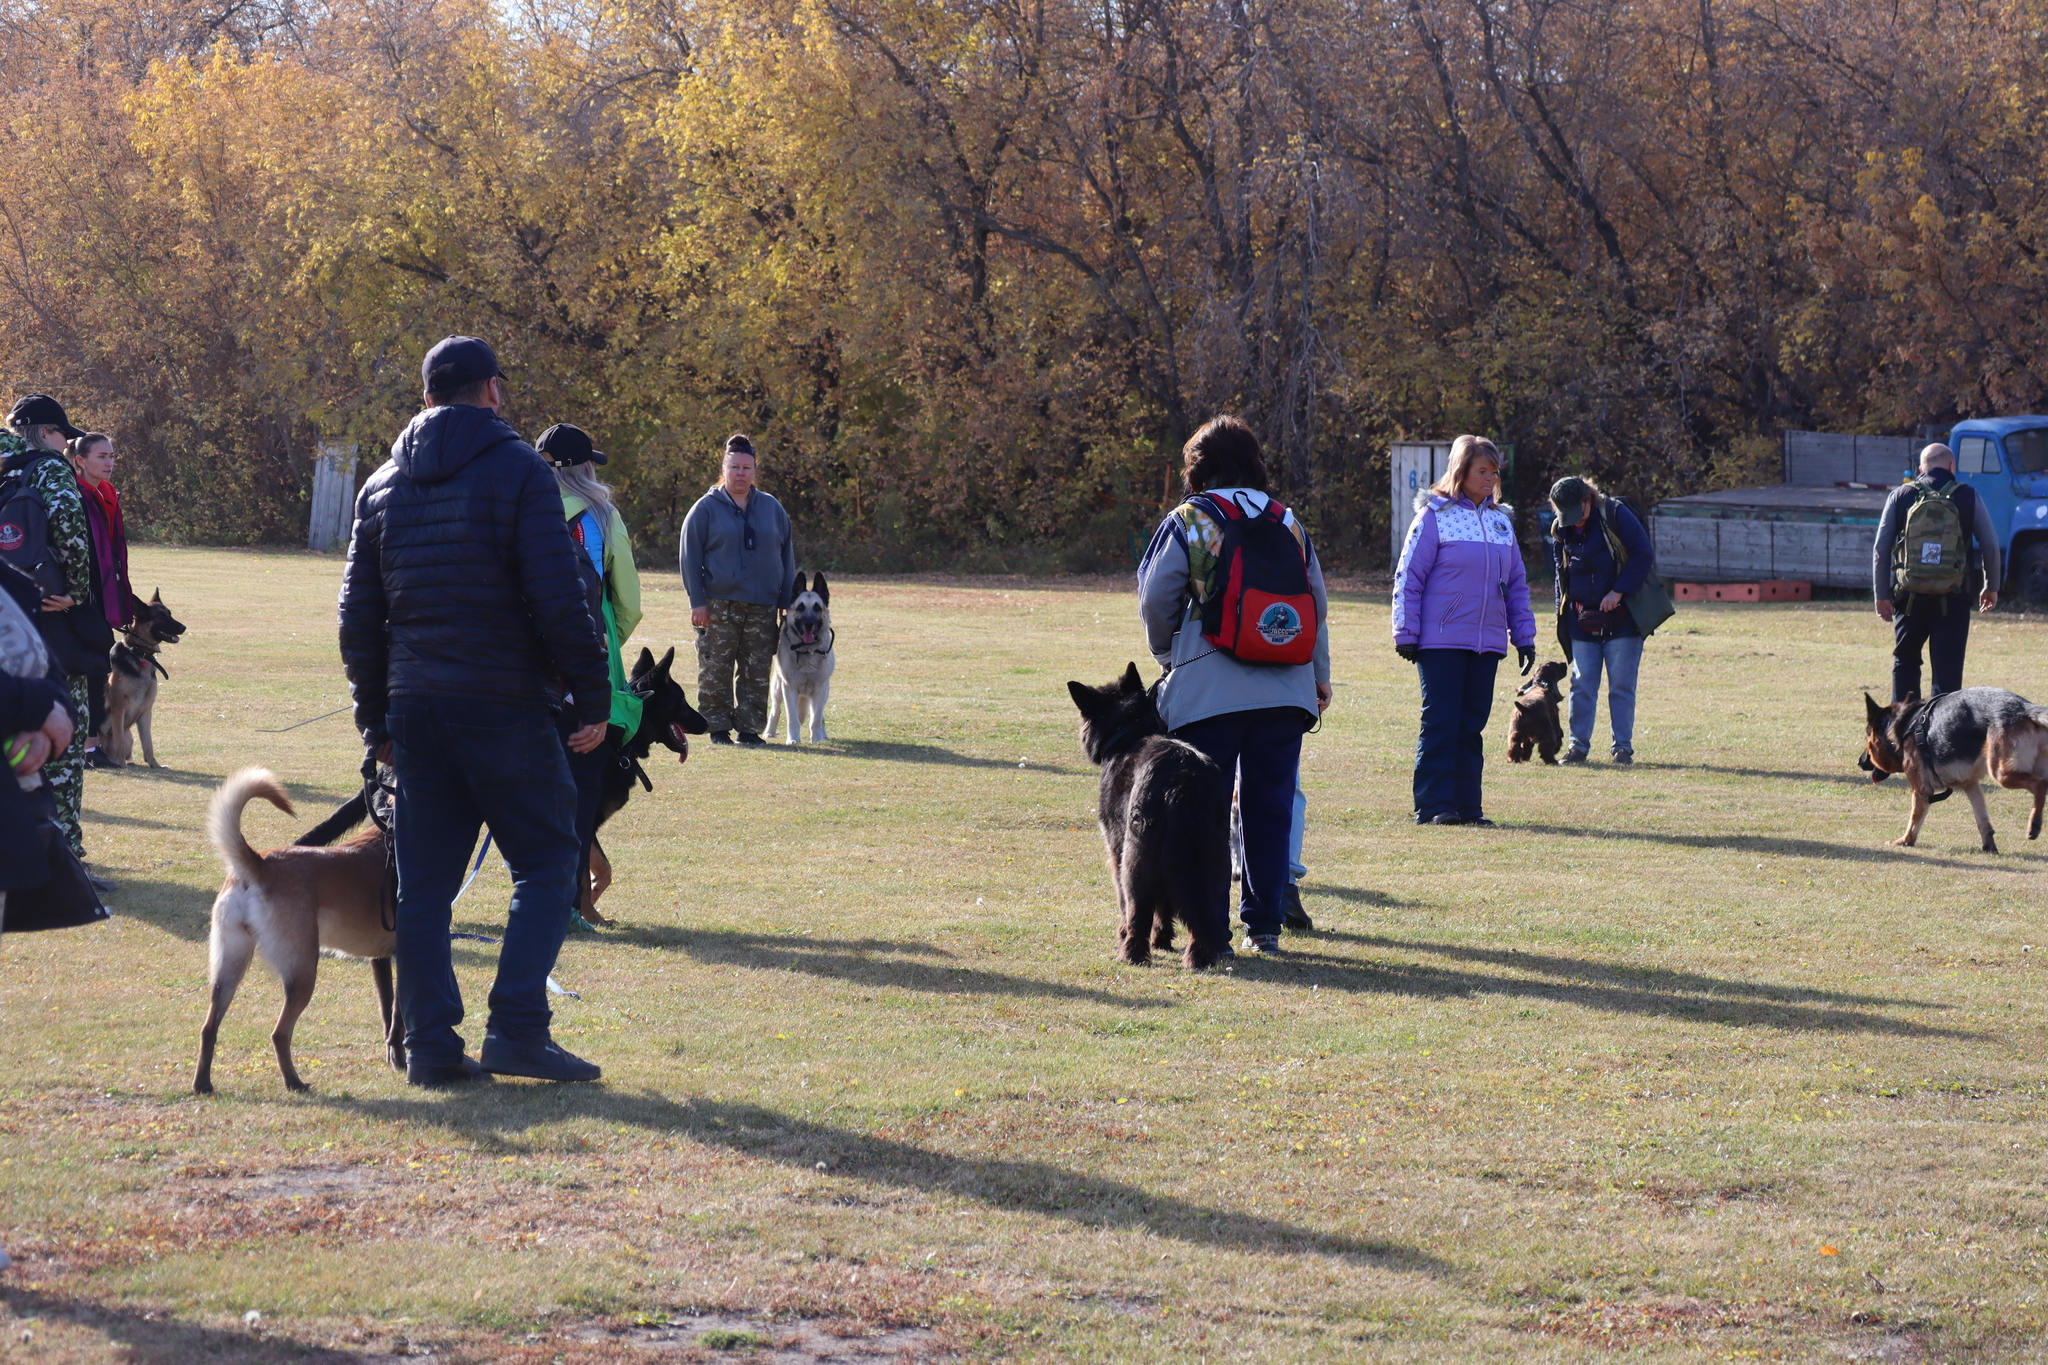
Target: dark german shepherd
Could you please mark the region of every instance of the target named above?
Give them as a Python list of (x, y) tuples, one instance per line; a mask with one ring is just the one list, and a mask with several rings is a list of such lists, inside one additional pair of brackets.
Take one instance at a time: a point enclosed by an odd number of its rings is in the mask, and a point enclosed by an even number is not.
[(2035, 706), (2008, 690), (1978, 687), (1943, 694), (1923, 703), (1916, 694), (1887, 708), (1866, 695), (1866, 745), (1858, 765), (1877, 784), (1893, 773), (1904, 773), (1911, 789), (1912, 807), (1907, 830), (1894, 844), (1913, 846), (1931, 802), (1945, 797), (1951, 788), (1963, 791), (1971, 805), (1985, 852), (1998, 851), (1980, 783), (1989, 776), (2005, 787), (2028, 790), (2034, 797), (2027, 838), (2038, 838), (2042, 824), (2044, 799), (2048, 799), (2048, 707)]
[(1082, 717), (1080, 742), (1089, 759), (1100, 765), (1099, 822), (1119, 903), (1118, 957), (1133, 964), (1147, 963), (1152, 949), (1173, 949), (1173, 920), (1178, 917), (1191, 935), (1183, 956), (1187, 967), (1201, 970), (1231, 955), (1228, 906), (1231, 780), (1199, 749), (1165, 735), (1152, 692), (1145, 687), (1134, 663), (1119, 680), (1098, 688), (1070, 680), (1069, 691)]
[(1569, 665), (1560, 661), (1550, 661), (1541, 665), (1532, 679), (1516, 691), (1507, 756), (1510, 762), (1525, 762), (1536, 752), (1544, 764), (1555, 765), (1565, 735), (1558, 715), (1562, 698), (1558, 683), (1569, 673)]

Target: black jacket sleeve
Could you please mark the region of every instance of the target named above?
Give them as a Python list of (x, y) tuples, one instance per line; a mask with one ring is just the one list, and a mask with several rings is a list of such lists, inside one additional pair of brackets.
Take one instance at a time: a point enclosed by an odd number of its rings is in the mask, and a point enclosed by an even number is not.
[(516, 575), (520, 591), (552, 662), (574, 695), (576, 718), (585, 725), (606, 721), (611, 709), (609, 666), (603, 632), (589, 611), (582, 575), (576, 561), (577, 550), (564, 517), (561, 489), (543, 461), (534, 456), (521, 487), (518, 510)]
[[(0, 738), (6, 738), (22, 732), (40, 729), (48, 717), (53, 705), (63, 705), (68, 712), (72, 709), (66, 690), (47, 679), (21, 677), (0, 673)], [(10, 776), (0, 771), (0, 781), (11, 781)]]
[(370, 494), (379, 483), (374, 475), (359, 495), (339, 605), (339, 635), (340, 649), (354, 704), (354, 721), (366, 744), (376, 747), (387, 739), (389, 640), (388, 610), (381, 568), (381, 522), (371, 509)]
[(1889, 601), (1894, 599), (1894, 579), (1893, 564), (1894, 548), (1901, 528), (1903, 500), (1917, 493), (1913, 485), (1909, 483), (1894, 489), (1887, 499), (1873, 545), (1872, 562), (1873, 601)]

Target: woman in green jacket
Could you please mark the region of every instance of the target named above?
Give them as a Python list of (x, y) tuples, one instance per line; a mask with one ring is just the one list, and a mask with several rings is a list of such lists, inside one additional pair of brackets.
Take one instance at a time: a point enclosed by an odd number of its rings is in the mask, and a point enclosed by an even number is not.
[(606, 635), (611, 688), (610, 728), (606, 740), (588, 755), (568, 754), (578, 793), (577, 828), (583, 849), (580, 903), (573, 911), (591, 924), (608, 925), (611, 921), (595, 912), (594, 902), (611, 880), (611, 869), (594, 836), (605, 768), (618, 761), (619, 748), (634, 737), (641, 723), (642, 700), (628, 688), (621, 650), (642, 619), (640, 586), (627, 528), (594, 469), (607, 459), (580, 427), (559, 423), (542, 433), (535, 446), (554, 470), (563, 498), (564, 514), (589, 570), (585, 578)]

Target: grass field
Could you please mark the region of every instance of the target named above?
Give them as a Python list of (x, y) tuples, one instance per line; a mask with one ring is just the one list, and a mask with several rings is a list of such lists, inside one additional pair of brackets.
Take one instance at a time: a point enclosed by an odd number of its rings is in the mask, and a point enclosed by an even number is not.
[[(572, 939), (561, 958), (557, 1036), (607, 1069), (603, 1086), (414, 1092), (382, 1064), (367, 967), (330, 961), (297, 1042), (312, 1095), (284, 1093), (266, 1039), (280, 993), (259, 966), (223, 1032), (214, 1099), (188, 1093), (204, 1002), (206, 918), (221, 872), (199, 829), (219, 777), (256, 762), (286, 778), (301, 818), (250, 808), (257, 846), (282, 844), (349, 793), (359, 752), (344, 716), (265, 734), (344, 704), (332, 625), (339, 561), (306, 555), (139, 549), (136, 574), (189, 624), (157, 714), (162, 770), (91, 775), (87, 840), (120, 887), (110, 925), (0, 941), (0, 1240), (18, 1261), (0, 1280), (0, 1360), (622, 1361), (761, 1358), (1105, 1360), (2048, 1360), (2048, 969), (2043, 846), (2025, 842), (2023, 794), (1991, 796), (2004, 854), (1979, 853), (1965, 801), (1936, 806), (1919, 849), (1892, 849), (1907, 803), (1854, 772), (1864, 690), (1885, 686), (1888, 633), (1857, 604), (1688, 609), (1646, 651), (1636, 768), (1509, 768), (1501, 708), (1489, 746), (1489, 831), (1413, 827), (1408, 812), (1416, 685), (1389, 650), (1383, 594), (1340, 594), (1332, 609), (1339, 700), (1305, 750), (1311, 935), (1224, 974), (1113, 963), (1111, 897), (1064, 680), (1105, 681), (1141, 648), (1126, 585), (843, 580), (834, 591), (840, 646), (827, 747), (748, 751), (702, 745), (608, 827), (620, 931)], [(2048, 622), (2002, 613), (1976, 624), (1970, 679), (2048, 698)], [(496, 857), (456, 909), (463, 929), (492, 933), (507, 887)], [(655, 575), (643, 641), (686, 642), (686, 599)], [(472, 1010), (488, 988), (491, 948), (457, 948)]]

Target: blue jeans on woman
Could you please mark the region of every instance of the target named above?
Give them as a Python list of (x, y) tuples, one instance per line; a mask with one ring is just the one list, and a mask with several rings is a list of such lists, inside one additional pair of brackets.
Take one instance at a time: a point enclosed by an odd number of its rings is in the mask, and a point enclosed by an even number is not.
[(1612, 753), (1631, 757), (1638, 674), (1644, 643), (1641, 636), (1596, 641), (1572, 640), (1572, 679), (1569, 722), (1571, 751), (1583, 756), (1590, 750), (1601, 677), (1604, 669), (1608, 684)]
[[(1224, 714), (1189, 723), (1172, 734), (1199, 749), (1236, 780), (1243, 847), (1240, 913), (1248, 936), (1278, 936), (1284, 921), (1290, 862), (1290, 837), (1302, 737), (1311, 719), (1297, 707), (1275, 707)], [(1216, 888), (1215, 917), (1228, 928), (1228, 883)]]
[(393, 837), (399, 881), (396, 911), (397, 992), (404, 1016), (408, 1053), (423, 1066), (454, 1066), (465, 1045), (456, 1028), (465, 1013), (448, 943), (453, 905), (481, 827), (487, 825), (512, 874), (513, 888), (486, 1031), (515, 1043), (546, 1043), (552, 1019), (545, 986), (567, 931), (580, 850), (575, 827), (577, 800), (556, 718), (547, 708), (403, 694), (392, 699), (387, 724), (393, 740), (397, 793)]
[(1482, 818), (1483, 731), (1490, 715), (1496, 673), (1502, 654), (1456, 649), (1422, 649), (1416, 659), (1422, 694), (1422, 716), (1413, 786), (1417, 822), (1426, 824), (1441, 815), (1453, 815), (1468, 821)]

